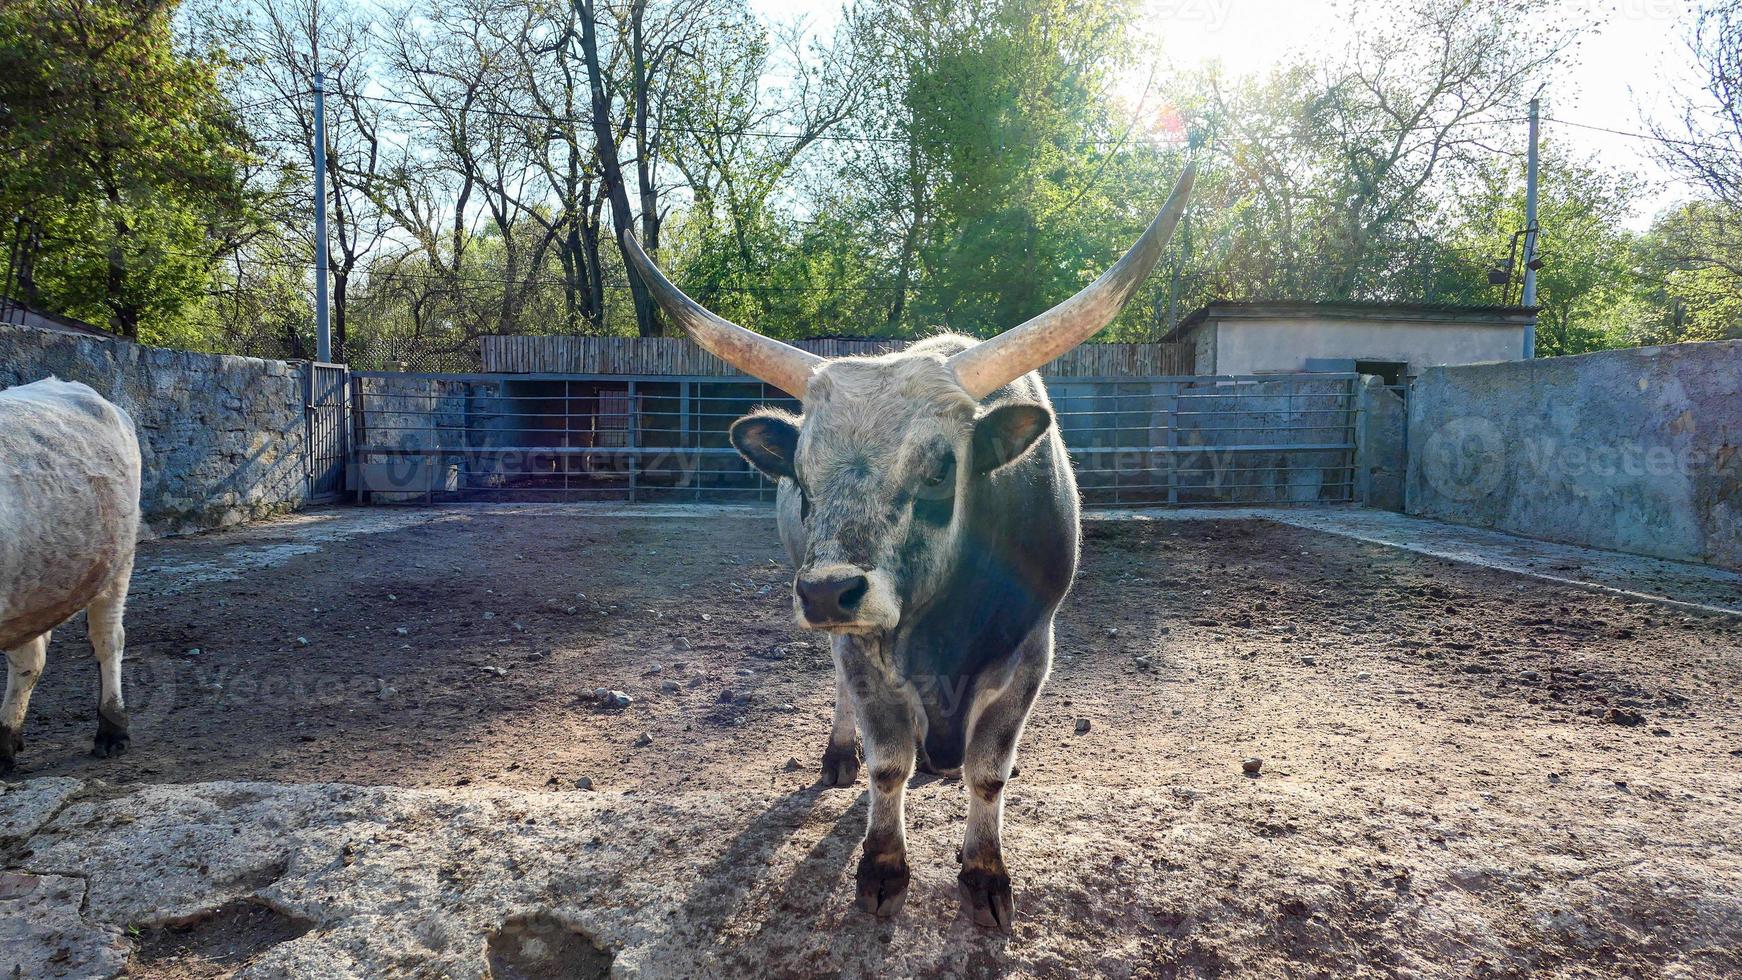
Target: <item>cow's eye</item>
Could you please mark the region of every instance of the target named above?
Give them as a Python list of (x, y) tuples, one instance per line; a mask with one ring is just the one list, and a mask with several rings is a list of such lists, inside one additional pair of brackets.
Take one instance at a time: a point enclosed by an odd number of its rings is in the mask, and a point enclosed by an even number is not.
[(921, 478), (921, 485), (913, 496), (913, 509), (915, 517), (922, 522), (934, 526), (943, 526), (949, 522), (953, 510), (955, 465), (953, 457), (945, 457), (933, 465)]
[(953, 479), (955, 466), (954, 457), (945, 457), (934, 464), (922, 479), (923, 485), (929, 488), (940, 488)]

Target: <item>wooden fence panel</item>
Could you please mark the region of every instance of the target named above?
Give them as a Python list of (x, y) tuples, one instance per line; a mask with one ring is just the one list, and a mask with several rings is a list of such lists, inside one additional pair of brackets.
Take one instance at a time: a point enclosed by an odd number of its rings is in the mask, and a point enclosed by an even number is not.
[[(481, 337), (483, 372), (517, 374), (544, 373), (662, 376), (730, 376), (739, 373), (688, 340), (677, 338), (515, 335)], [(1192, 352), (1188, 345), (1177, 343), (1143, 344), (1084, 344), (1042, 369), (1044, 375), (1058, 377), (1145, 377), (1193, 374)], [(795, 345), (824, 357), (873, 355), (901, 349), (909, 342), (898, 340), (829, 340), (800, 341)]]

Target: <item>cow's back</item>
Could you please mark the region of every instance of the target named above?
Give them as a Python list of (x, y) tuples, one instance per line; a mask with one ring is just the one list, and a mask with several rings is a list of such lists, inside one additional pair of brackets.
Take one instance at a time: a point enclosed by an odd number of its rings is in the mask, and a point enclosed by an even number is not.
[(130, 564), (138, 532), (141, 456), (132, 421), (125, 412), (83, 384), (50, 379), (0, 391), (0, 648), (10, 648), (60, 624), (105, 591)]

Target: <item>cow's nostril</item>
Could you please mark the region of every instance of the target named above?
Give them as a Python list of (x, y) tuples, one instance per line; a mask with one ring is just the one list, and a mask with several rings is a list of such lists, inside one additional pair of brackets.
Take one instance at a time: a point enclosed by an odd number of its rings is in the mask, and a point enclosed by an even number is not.
[(868, 591), (868, 579), (863, 574), (822, 579), (799, 580), (795, 587), (806, 619), (813, 623), (849, 622)]
[(855, 611), (868, 591), (868, 579), (864, 576), (856, 576), (850, 580), (840, 594), (839, 605), (845, 611), (850, 612)]

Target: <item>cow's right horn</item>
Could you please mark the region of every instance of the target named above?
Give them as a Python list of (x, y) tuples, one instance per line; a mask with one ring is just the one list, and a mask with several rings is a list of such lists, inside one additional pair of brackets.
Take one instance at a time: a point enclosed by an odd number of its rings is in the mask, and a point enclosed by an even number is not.
[(825, 359), (801, 349), (746, 329), (709, 311), (684, 293), (670, 281), (644, 252), (632, 232), (624, 231), (623, 236), (625, 254), (662, 309), (681, 326), (692, 341), (733, 366), (798, 398), (803, 398), (812, 373)]
[(1112, 321), (1154, 268), (1189, 200), (1196, 168), (1188, 163), (1166, 203), (1141, 237), (1119, 261), (1095, 281), (1064, 302), (1011, 329), (952, 356), (948, 361), (962, 387), (976, 400), (1073, 349)]

